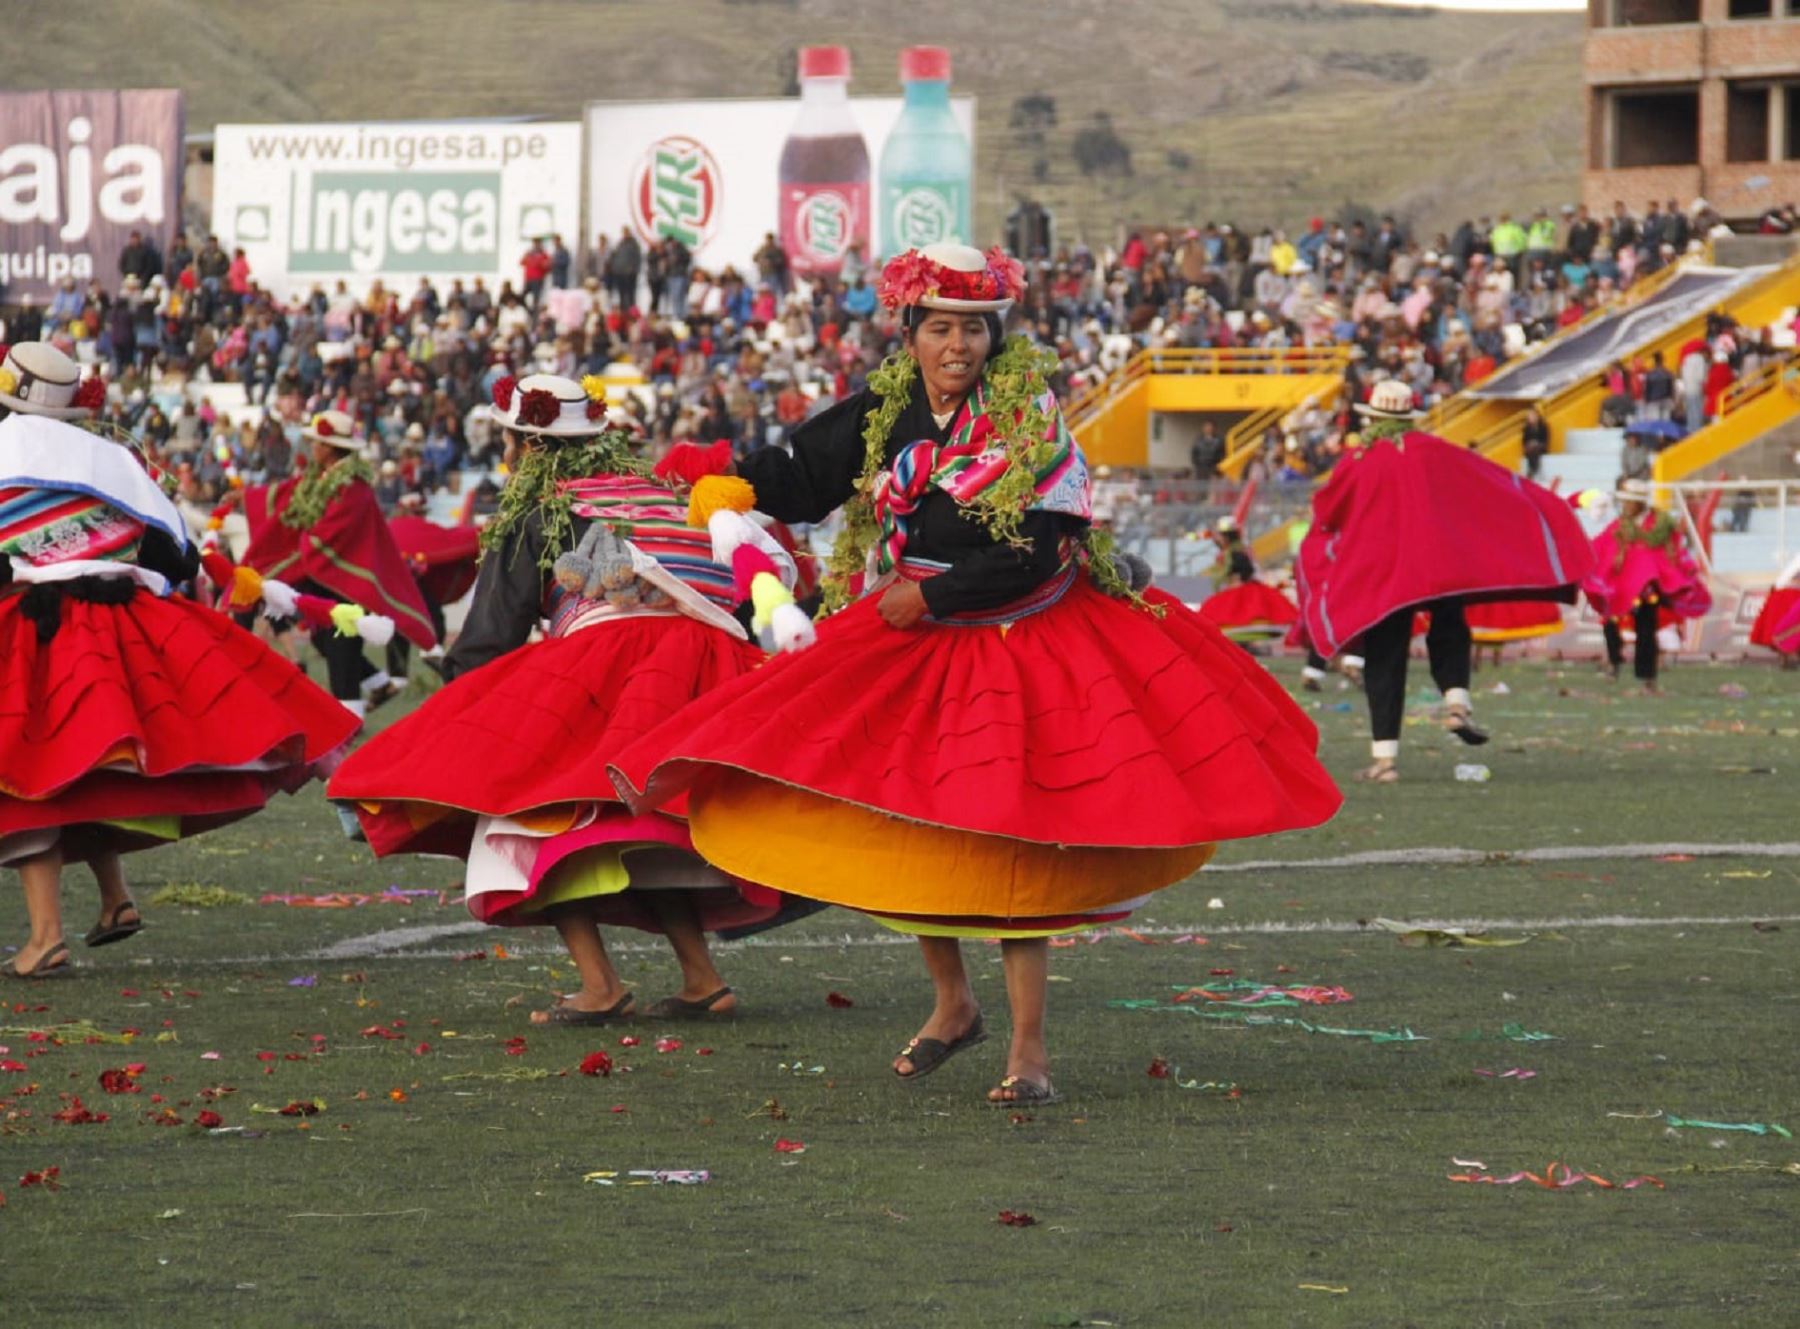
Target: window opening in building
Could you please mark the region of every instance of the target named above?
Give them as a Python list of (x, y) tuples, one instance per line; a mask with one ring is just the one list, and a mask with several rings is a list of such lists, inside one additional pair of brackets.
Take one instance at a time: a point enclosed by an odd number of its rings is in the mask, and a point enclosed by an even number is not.
[(1613, 93), (1614, 120), (1613, 167), (1624, 168), (1697, 164), (1699, 148), (1699, 94), (1695, 89)]
[(1764, 19), (1773, 17), (1776, 9), (1776, 0), (1729, 0), (1728, 17), (1732, 19)]
[(1771, 90), (1768, 86), (1748, 86), (1734, 83), (1727, 86), (1726, 160), (1730, 162), (1761, 162), (1770, 159), (1769, 114)]
[(1613, 0), (1611, 15), (1614, 26), (1648, 26), (1700, 22), (1701, 0)]

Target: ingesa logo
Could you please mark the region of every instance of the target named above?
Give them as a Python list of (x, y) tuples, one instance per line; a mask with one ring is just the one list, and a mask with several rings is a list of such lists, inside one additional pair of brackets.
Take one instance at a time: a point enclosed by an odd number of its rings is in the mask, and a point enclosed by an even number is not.
[(632, 217), (639, 235), (648, 241), (670, 238), (679, 239), (689, 250), (698, 251), (716, 232), (721, 206), (721, 175), (714, 157), (700, 142), (684, 136), (668, 136), (649, 146), (634, 172), (631, 194)]

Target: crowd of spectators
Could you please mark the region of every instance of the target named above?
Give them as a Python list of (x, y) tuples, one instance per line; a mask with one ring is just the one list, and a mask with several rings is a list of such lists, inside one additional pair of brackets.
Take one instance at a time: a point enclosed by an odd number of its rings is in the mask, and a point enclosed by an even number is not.
[[(299, 423), (327, 405), (354, 413), (369, 432), (384, 499), (446, 486), (497, 459), (484, 408), (493, 380), (510, 373), (604, 374), (624, 388), (617, 405), (653, 449), (674, 438), (729, 439), (739, 451), (775, 444), (822, 405), (857, 390), (899, 334), (875, 299), (873, 266), (853, 252), (837, 282), (797, 282), (771, 235), (746, 271), (704, 268), (677, 240), (644, 244), (627, 230), (572, 253), (558, 236), (531, 244), (513, 280), (459, 279), (396, 291), (379, 279), (356, 291), (341, 281), (280, 298), (261, 288), (242, 251), (228, 252), (215, 237), (176, 237), (165, 251), (134, 235), (115, 283), (65, 281), (47, 307), (9, 307), (0, 341), (47, 337), (108, 373), (114, 422), (143, 435), (203, 501), (233, 474), (257, 482), (291, 470)], [(1378, 377), (1402, 377), (1426, 405), (1473, 382), (1699, 244), (1718, 221), (1702, 204), (1683, 212), (1672, 203), (1636, 218), (1621, 205), (1602, 221), (1583, 208), (1474, 220), (1426, 241), (1391, 218), (1312, 221), (1298, 234), (1226, 224), (1128, 232), (1117, 249), (1074, 244), (1027, 256), (1028, 290), (1014, 321), (1060, 357), (1059, 390), (1074, 399), (1141, 348), (1348, 346), (1347, 401)], [(1328, 469), (1351, 425), (1348, 412), (1309, 404), (1272, 433), (1258, 475), (1300, 478)], [(1216, 468), (1223, 442), (1213, 429), (1193, 449), (1196, 476)], [(1651, 368), (1633, 380), (1647, 407), (1669, 399)], [(243, 406), (215, 409), (212, 384), (241, 383)]]

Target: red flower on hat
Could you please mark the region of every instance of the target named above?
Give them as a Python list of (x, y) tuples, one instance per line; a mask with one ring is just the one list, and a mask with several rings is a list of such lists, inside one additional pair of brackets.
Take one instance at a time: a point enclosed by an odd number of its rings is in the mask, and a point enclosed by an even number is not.
[(98, 410), (106, 404), (106, 386), (98, 376), (89, 376), (80, 383), (72, 400), (72, 405), (76, 408), (88, 410)]
[(885, 307), (894, 309), (917, 304), (922, 298), (936, 293), (943, 268), (916, 250), (910, 250), (895, 257), (884, 267), (878, 286), (878, 296)]
[(561, 414), (561, 403), (553, 393), (544, 389), (532, 389), (523, 393), (517, 414), (518, 423), (535, 427), (547, 427), (555, 423)]
[(336, 431), (330, 420), (321, 415), (315, 418), (313, 425), (313, 432), (321, 438), (330, 438), (334, 436)]
[(1007, 253), (1001, 246), (994, 246), (987, 253), (987, 275), (994, 280), (999, 298), (1018, 300), (1024, 294), (1024, 268), (1021, 262)]
[(589, 399), (586, 408), (586, 417), (591, 422), (598, 422), (604, 419), (608, 408), (604, 400)]
[(492, 388), (491, 394), (494, 405), (503, 411), (510, 410), (516, 384), (516, 379), (509, 375), (496, 380)]

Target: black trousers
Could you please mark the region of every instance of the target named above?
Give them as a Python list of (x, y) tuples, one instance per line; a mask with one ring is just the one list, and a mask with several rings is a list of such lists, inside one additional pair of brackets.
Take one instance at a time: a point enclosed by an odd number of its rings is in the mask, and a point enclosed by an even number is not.
[(1363, 643), (1365, 689), (1369, 708), (1373, 740), (1399, 740), (1405, 705), (1407, 668), (1413, 618), (1420, 609), (1430, 613), (1431, 623), (1426, 642), (1432, 678), (1440, 691), (1470, 686), (1472, 642), (1461, 599), (1452, 598), (1409, 607), (1389, 615), (1365, 633)]
[(310, 635), (313, 648), (326, 660), (329, 690), (334, 698), (341, 701), (355, 701), (361, 698), (361, 681), (377, 671), (366, 658), (363, 639), (359, 636), (345, 638), (330, 627), (316, 630)]
[[(1654, 603), (1641, 603), (1634, 609), (1633, 620), (1635, 637), (1633, 666), (1635, 678), (1647, 683), (1653, 683), (1657, 677), (1659, 650), (1656, 638), (1658, 629), (1658, 606)], [(1616, 670), (1622, 665), (1624, 656), (1622, 632), (1616, 619), (1608, 619), (1603, 626), (1603, 631), (1609, 664)]]

